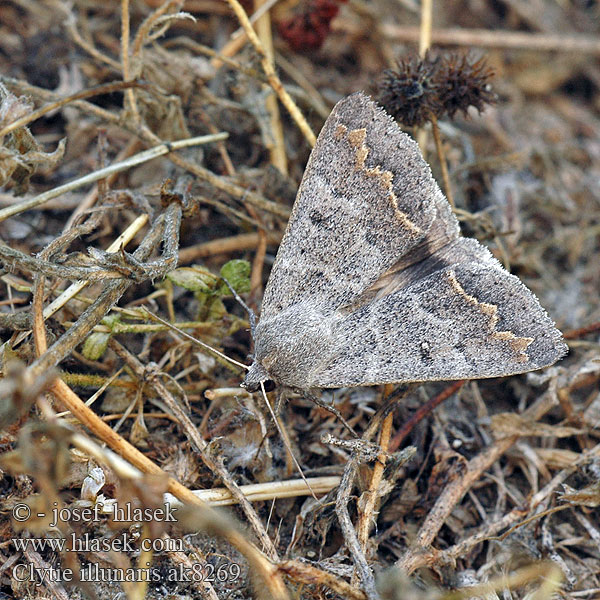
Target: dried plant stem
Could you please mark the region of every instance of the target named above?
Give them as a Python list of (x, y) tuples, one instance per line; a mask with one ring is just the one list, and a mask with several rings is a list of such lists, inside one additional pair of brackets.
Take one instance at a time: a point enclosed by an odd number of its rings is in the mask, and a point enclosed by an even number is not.
[[(106, 251), (110, 253), (115, 253), (126, 246), (137, 234), (148, 221), (148, 215), (141, 215), (134, 220), (111, 244)], [(63, 292), (52, 302), (44, 309), (44, 319), (48, 318), (54, 314), (64, 306), (68, 301), (74, 297), (87, 286), (89, 282), (83, 281), (78, 281), (70, 286)]]
[(149, 87), (149, 84), (133, 81), (117, 81), (99, 85), (53, 101), (12, 122), (0, 130), (0, 138), (13, 131), (21, 127), (25, 126), (46, 114), (75, 101), (121, 90), (125, 90), (138, 87), (145, 88)]
[(495, 538), (489, 538), (498, 541), (503, 541), (512, 534), (518, 529), (532, 522), (558, 512), (569, 509), (574, 508), (569, 504), (563, 504), (541, 512), (535, 514), (528, 518), (527, 518), (510, 528), (501, 535)]
[(320, 117), (325, 120), (329, 115), (331, 111), (331, 107), (326, 104), (320, 92), (302, 72), (299, 68), (289, 61), (280, 53), (275, 53), (275, 62), (305, 93), (310, 104)]
[[(359, 512), (359, 519), (357, 528), (358, 540), (364, 552), (367, 548), (368, 537), (373, 524), (376, 522), (375, 509), (378, 498), (378, 491), (381, 483), (388, 454), (391, 431), (393, 424), (393, 412), (390, 410), (383, 418), (380, 435), (379, 444), (382, 451), (375, 463), (368, 491), (366, 493), (366, 501), (363, 510)], [(384, 388), (384, 397), (390, 398), (393, 392), (393, 385), (387, 384)]]
[[(130, 77), (129, 46), (130, 24), (129, 5), (129, 0), (121, 0), (121, 62), (123, 77), (124, 81), (129, 81)], [(129, 89), (125, 93), (126, 104), (129, 112), (134, 123), (138, 123), (140, 118), (133, 90)]]
[[(317, 494), (326, 494), (337, 486), (340, 481), (340, 477), (336, 476), (319, 477), (307, 478), (310, 488), (303, 479), (296, 479), (257, 484), (251, 484), (239, 486), (240, 490), (249, 501), (254, 502), (311, 495), (311, 489)], [(193, 491), (198, 497), (211, 506), (227, 506), (237, 504), (237, 500), (226, 487)]]
[[(169, 159), (173, 163), (212, 185), (216, 188), (238, 199), (251, 204), (260, 209), (287, 219), (290, 213), (288, 208), (280, 205), (242, 187), (232, 183), (205, 168), (190, 162), (175, 154), (170, 154)], [(123, 121), (119, 116), (98, 107), (84, 100), (73, 101), (73, 106), (85, 111), (103, 121), (123, 127), (149, 144), (155, 144), (161, 147), (170, 144), (171, 149), (174, 144), (190, 142), (187, 140), (165, 143), (147, 128), (143, 125), (135, 126), (127, 121)], [(0, 81), (18, 93), (30, 94), (49, 100), (58, 99), (56, 94), (13, 78), (8, 78), (0, 75)], [(0, 221), (15, 213), (4, 216), (4, 208), (0, 213)], [(61, 194), (71, 189), (65, 189), (61, 187), (55, 189)], [(54, 198), (54, 190), (47, 192)], [(94, 177), (88, 182), (95, 182)]]
[(319, 569), (308, 563), (295, 560), (288, 560), (278, 565), (278, 569), (292, 579), (309, 585), (326, 586), (335, 592), (341, 597), (347, 600), (367, 600), (367, 596), (363, 591), (330, 573), (326, 571)]
[[(242, 26), (231, 35), (229, 40), (215, 59), (211, 63), (214, 69), (221, 68), (222, 62), (226, 62), (228, 58), (234, 56), (238, 53), (248, 40), (247, 34)], [(266, 0), (257, 11), (256, 11), (249, 17), (250, 23), (254, 24), (265, 12), (271, 9), (278, 0)]]
[(39, 258), (35, 258), (5, 245), (0, 243), (0, 256), (3, 262), (8, 266), (13, 267), (17, 267), (35, 272), (42, 272), (46, 275), (56, 276), (65, 279), (85, 279), (89, 281), (102, 281), (110, 279), (123, 279), (123, 273), (111, 268), (104, 268), (99, 265), (85, 266), (72, 266), (62, 265)]
[[(285, 480), (268, 483), (243, 485), (238, 487), (250, 502), (256, 502), (282, 498), (300, 497), (310, 495), (310, 490), (302, 479)], [(120, 477), (131, 478), (139, 477), (140, 472), (145, 472), (132, 467), (132, 463), (125, 461), (119, 454), (113, 455), (100, 450), (92, 441), (80, 434), (74, 434), (71, 443), (80, 448), (93, 457), (107, 463)], [(190, 490), (200, 505), (215, 506), (231, 506), (237, 504), (236, 500), (227, 488), (211, 488), (213, 489)], [(341, 477), (335, 476), (324, 476), (307, 479), (316, 493), (325, 494), (338, 485)], [(165, 494), (165, 502), (177, 506), (181, 506), (182, 500), (175, 494), (171, 492)], [(169, 415), (161, 415), (166, 418), (176, 419)]]
[[(433, 43), (441, 45), (474, 46), (493, 48), (530, 50), (549, 52), (573, 52), (600, 55), (600, 41), (597, 36), (578, 34), (561, 35), (537, 33), (526, 33), (509, 31), (478, 29), (458, 29), (432, 29), (431, 38)], [(419, 40), (421, 35), (419, 27), (411, 26), (400, 26), (387, 23), (381, 25), (381, 33), (390, 40), (400, 42), (415, 42)]]
[[(208, 528), (214, 530), (236, 548), (257, 571), (274, 600), (290, 600), (287, 592), (275, 565), (237, 530), (233, 523), (211, 509), (190, 490), (171, 477), (107, 426), (108, 440), (103, 440), (112, 448), (111, 442), (119, 440), (117, 454), (121, 454), (118, 450), (124, 450), (123, 457), (112, 455), (91, 440), (80, 434), (73, 434), (69, 440), (73, 445), (102, 463), (107, 463), (120, 477), (138, 479), (142, 476), (137, 469), (144, 473), (149, 473), (164, 476), (168, 482), (168, 491), (184, 504), (188, 505), (199, 516), (197, 530)], [(139, 466), (131, 458), (141, 461)], [(91, 410), (93, 417), (98, 418)], [(79, 403), (83, 404), (79, 398)]]
[(177, 155), (172, 155), (168, 158), (175, 164), (187, 170), (191, 173), (208, 182), (216, 188), (229, 194), (260, 209), (288, 219), (291, 209), (268, 200), (261, 196), (242, 187), (232, 183), (217, 175), (205, 168), (190, 162)]
[(244, 33), (236, 37), (232, 37), (220, 51), (219, 56), (215, 56), (211, 62), (211, 65), (215, 70), (220, 68), (225, 60), (223, 60), (236, 55), (248, 41), (247, 35)]
[(33, 287), (33, 299), (32, 303), (33, 321), (33, 329), (35, 354), (38, 358), (47, 351), (47, 341), (43, 313), (44, 291), (45, 277), (39, 273), (35, 275)]
[[(236, 174), (236, 169), (228, 153), (226, 146), (223, 142), (218, 142), (217, 147), (225, 168), (227, 175), (234, 177)], [(219, 133), (213, 121), (203, 109), (200, 113), (200, 117), (202, 121), (206, 126), (211, 134)]]
[(66, 5), (58, 3), (54, 5), (64, 10), (65, 16), (65, 21), (64, 21), (66, 29), (71, 36), (74, 42), (87, 52), (92, 57), (102, 63), (106, 64), (120, 73), (121, 68), (121, 63), (102, 53), (89, 41), (82, 37), (77, 28), (77, 22), (75, 16)]
[(104, 442), (123, 459), (141, 471), (147, 473), (165, 476), (168, 480), (168, 490), (181, 501), (187, 503), (204, 504), (190, 490), (165, 473), (161, 468), (150, 460), (142, 453), (118, 434), (108, 425), (91, 409), (61, 380), (57, 379), (50, 389), (52, 393), (63, 406), (96, 436)]
[(102, 179), (114, 173), (122, 172), (135, 166), (178, 149), (222, 140), (227, 138), (228, 134), (223, 132), (215, 135), (202, 136), (165, 143), (161, 143), (153, 148), (137, 154), (123, 161), (108, 166), (88, 174), (80, 178), (47, 191), (32, 198), (0, 210), (0, 222), (10, 217), (38, 206), (56, 197)]
[[(105, 284), (103, 290), (92, 304), (84, 311), (73, 325), (46, 351), (31, 364), (28, 369), (34, 377), (45, 372), (61, 362), (77, 345), (81, 343), (90, 332), (104, 317), (134, 281), (124, 279), (122, 280), (112, 280)], [(152, 228), (133, 255), (134, 259), (138, 261), (146, 260), (154, 248), (162, 241), (164, 248), (164, 255), (162, 271), (173, 268), (176, 261), (176, 248), (179, 238), (179, 226), (181, 215), (181, 206), (173, 202), (160, 217), (155, 220)], [(152, 270), (152, 276), (161, 277), (159, 271)]]
[[(76, 207), (71, 214), (64, 225), (63, 232), (72, 228), (78, 217), (91, 208), (96, 202), (99, 196), (99, 191), (98, 186), (95, 186)], [(132, 138), (128, 144), (119, 152), (115, 158), (115, 162), (120, 162), (133, 155), (140, 148), (140, 141), (136, 138)], [(103, 180), (107, 188), (110, 188), (116, 179), (118, 174), (114, 173)]]
[[(283, 130), (276, 96), (272, 92), (265, 98), (265, 105), (270, 117), (271, 132), (273, 139), (269, 147), (271, 162), (279, 171), (285, 175), (288, 173), (288, 167)], [(270, 64), (273, 65), (274, 57), (270, 15), (267, 10), (255, 23), (257, 35), (263, 46), (267, 58)], [(254, 0), (254, 7), (256, 11), (263, 5), (267, 3), (265, 0)]]
[[(374, 577), (361, 547), (357, 533), (352, 523), (348, 508), (348, 504), (359, 462), (359, 452), (356, 448), (352, 453), (345, 467), (336, 498), (336, 512), (344, 538), (345, 543), (350, 553), (356, 569), (361, 579), (361, 585), (366, 595), (369, 600), (379, 600), (379, 596), (376, 590)], [(405, 396), (414, 386), (409, 385), (399, 387), (395, 392), (387, 396), (385, 403), (380, 407), (372, 418), (367, 428), (362, 435), (362, 441), (367, 442), (371, 439), (386, 418), (392, 411), (399, 399)]]
[(255, 32), (245, 11), (238, 0), (227, 0), (260, 58), (264, 70), (270, 84), (282, 103), (286, 108), (307, 140), (311, 147), (316, 143), (316, 137), (305, 118), (283, 86), (275, 71), (272, 61), (269, 58), (261, 42)]
[[(21, 80), (0, 75), (0, 82), (4, 83), (8, 88), (15, 91), (16, 93), (27, 94), (49, 101), (58, 101), (61, 99), (59, 95), (51, 91), (30, 84)], [(73, 106), (86, 112), (105, 122), (120, 126), (126, 125), (121, 122), (120, 116), (84, 100), (77, 100), (72, 102)]]
[[(201, 195), (194, 197), (194, 200), (201, 204), (206, 204), (215, 207), (224, 214), (230, 215), (250, 225), (259, 229), (262, 227), (261, 223), (256, 219), (241, 211), (232, 207), (225, 203), (210, 197)], [(247, 210), (249, 206), (253, 206), (249, 203), (244, 203)], [(254, 211), (250, 214), (256, 214)]]
[(566, 339), (576, 339), (584, 336), (590, 333), (594, 333), (600, 330), (600, 322), (596, 322), (584, 327), (573, 330), (563, 333), (563, 337)]
[(436, 407), (447, 399), (461, 388), (467, 381), (461, 380), (450, 385), (424, 405), (419, 408), (414, 414), (393, 437), (388, 448), (389, 452), (395, 452), (415, 426), (419, 422)]
[(543, 582), (540, 589), (545, 590), (543, 594), (537, 593), (529, 597), (539, 599), (550, 598), (558, 591), (563, 578), (563, 574), (559, 566), (549, 561), (535, 563), (522, 568), (509, 575), (502, 575), (482, 584), (471, 586), (467, 586), (462, 589), (446, 593), (442, 595), (443, 600), (464, 600), (475, 597), (495, 597), (497, 592), (504, 590), (510, 590), (531, 583), (534, 579), (543, 578)]
[[(419, 43), (419, 56), (424, 57), (431, 44), (432, 18), (433, 0), (422, 0), (421, 5), (420, 20), (419, 35), (418, 39)], [(426, 156), (427, 132), (422, 126), (417, 133), (417, 142), (423, 155)]]
[[(69, 385), (75, 387), (88, 387), (104, 389), (108, 387), (119, 388), (130, 391), (134, 388), (135, 384), (130, 381), (118, 378), (120, 372), (109, 377), (95, 374), (81, 373), (63, 372), (60, 377)], [(113, 420), (111, 416), (104, 419), (108, 421)]]
[[(113, 413), (115, 414), (107, 415), (101, 417), (103, 421), (108, 422), (116, 420), (131, 419), (137, 418), (138, 414), (128, 413)], [(176, 418), (168, 413), (150, 412), (144, 412), (144, 418), (147, 419), (151, 418), (156, 419), (163, 419), (168, 420), (174, 422), (178, 422)], [(66, 383), (69, 383), (69, 378), (63, 375), (63, 379), (64, 379)]]
[[(49, 389), (65, 407), (82, 423), (126, 460), (144, 472), (161, 475), (167, 479), (169, 491), (184, 503), (202, 505), (201, 501), (189, 490), (172, 478), (167, 476), (164, 471), (115, 432), (101, 419), (60, 379), (56, 379)], [(43, 322), (42, 310), (43, 300), (43, 276), (39, 275), (36, 282), (34, 300), (34, 330), (35, 342), (38, 358), (29, 368), (33, 374), (49, 369), (50, 363), (57, 364), (70, 344), (62, 343), (61, 350), (56, 349), (57, 345), (66, 338), (75, 326), (60, 338), (51, 349), (47, 350), (46, 337)], [(245, 554), (263, 576), (267, 585), (274, 593), (273, 597), (283, 599), (288, 597), (283, 583), (279, 578), (273, 579), (275, 568), (263, 555), (236, 532), (234, 536), (230, 535), (226, 538)], [(272, 556), (276, 559), (276, 550), (250, 504), (232, 482), (227, 471), (209, 459), (209, 464), (228, 486), (233, 496), (237, 498), (245, 509), (246, 515), (253, 525), (260, 525), (255, 530), (261, 540)], [(174, 399), (168, 406), (174, 411), (180, 422), (185, 424), (188, 435), (194, 435), (196, 429)], [(79, 335), (98, 317), (99, 310), (92, 314), (89, 309), (82, 314), (76, 325), (81, 323)], [(167, 208), (165, 233), (173, 238), (174, 244), (178, 245), (178, 236), (169, 230), (169, 211), (181, 211), (179, 204), (172, 204)], [(157, 378), (152, 378), (151, 383), (163, 399), (167, 400), (173, 397)], [(147, 240), (137, 250), (138, 258), (143, 258), (154, 246), (153, 239)], [(143, 365), (128, 353), (124, 351), (128, 359), (128, 364), (142, 370), (140, 374), (145, 375)], [(199, 434), (193, 438), (196, 443), (200, 442), (205, 450), (206, 444)], [(120, 282), (118, 291), (124, 291), (131, 282)], [(113, 294), (107, 299), (113, 302), (120, 297)], [(108, 290), (114, 292), (115, 285), (109, 283)], [(207, 453), (203, 452), (203, 458), (208, 459)], [(156, 222), (153, 231), (158, 229)], [(178, 228), (179, 222), (174, 223)]]
[(445, 194), (448, 201), (453, 210), (455, 209), (455, 204), (449, 176), (446, 158), (442, 142), (439, 128), (437, 118), (435, 115), (431, 115), (430, 118), (432, 129), (434, 139), (442, 173)]
[[(132, 323), (118, 322), (113, 324), (109, 327), (104, 325), (99, 325), (94, 328), (94, 331), (98, 332), (118, 334), (143, 334), (166, 331), (179, 331), (183, 329), (193, 329), (197, 331), (214, 331), (215, 327), (215, 322), (195, 321), (183, 322), (163, 324), (141, 323)], [(240, 322), (247, 326), (247, 321), (240, 320)], [(146, 312), (146, 317), (150, 314)]]
[[(264, 586), (259, 597), (274, 600), (289, 600), (290, 598), (276, 563), (270, 560), (239, 532), (234, 521), (230, 517), (210, 509), (200, 509), (193, 507), (183, 515), (188, 531), (193, 532), (204, 530), (213, 535), (220, 535), (241, 552), (248, 562), (250, 567), (250, 572), (259, 576)], [(180, 525), (182, 520), (180, 516)]]
[[(176, 37), (164, 42), (163, 47), (167, 49), (174, 45), (184, 46), (195, 52), (208, 56), (215, 59), (212, 63), (213, 68), (217, 69), (223, 63), (239, 71), (256, 80), (268, 83), (266, 76), (257, 70), (242, 64), (237, 61), (232, 59), (221, 52), (218, 52), (209, 47), (199, 43), (186, 37)], [(220, 63), (216, 66), (217, 61)], [(244, 35), (244, 40), (246, 39)]]
[[(270, 11), (280, 0), (266, 0), (261, 3), (249, 17), (250, 23), (254, 25), (259, 21), (262, 16)], [(245, 39), (246, 35), (244, 29), (241, 27), (231, 35), (231, 38), (235, 38), (242, 35)]]
[(374, 465), (368, 491), (366, 492), (366, 501), (363, 509), (360, 513), (357, 529), (359, 542), (365, 552), (369, 535), (372, 526), (376, 520), (375, 508), (378, 498), (378, 491), (382, 480), (387, 458), (387, 451), (390, 438), (393, 421), (393, 414), (391, 411), (385, 418), (382, 425), (379, 442), (382, 451)]
[(493, 523), (487, 523), (477, 531), (474, 535), (443, 551), (435, 551), (435, 555), (426, 553), (423, 558), (426, 564), (433, 560), (438, 561), (442, 564), (447, 564), (446, 561), (453, 561), (469, 553), (479, 544), (496, 537), (499, 532), (512, 525), (536, 509), (543, 502), (548, 501), (552, 493), (567, 480), (569, 476), (581, 469), (584, 465), (598, 459), (600, 455), (600, 443), (587, 452), (581, 455), (573, 464), (557, 473), (546, 485), (529, 499), (527, 506), (515, 508)]
[(422, 58), (431, 45), (432, 23), (433, 0), (421, 0), (421, 17), (419, 29), (419, 54)]
[(139, 360), (113, 338), (108, 342), (111, 348), (133, 371), (140, 380), (148, 383), (154, 391), (166, 404), (171, 412), (178, 420), (188, 439), (199, 453), (207, 467), (222, 480), (232, 495), (240, 505), (258, 538), (268, 554), (273, 560), (277, 559), (277, 552), (262, 523), (248, 499), (244, 495), (222, 463), (214, 459), (208, 447), (208, 443), (203, 438), (199, 431), (181, 405), (161, 381), (157, 373), (150, 373)]
[(132, 56), (135, 57), (139, 57), (144, 43), (148, 37), (151, 30), (155, 23), (156, 23), (172, 9), (183, 4), (182, 0), (170, 0), (160, 5), (156, 10), (145, 19), (139, 27), (134, 38)]
[[(246, 233), (224, 238), (221, 238), (181, 249), (179, 253), (179, 264), (188, 264), (198, 259), (220, 254), (228, 254), (232, 252), (238, 251), (255, 249), (260, 242), (260, 237), (258, 233)], [(267, 245), (277, 245), (281, 240), (281, 235), (277, 232), (267, 232)]]
[(372, 571), (368, 564), (352, 522), (348, 508), (348, 503), (354, 482), (358, 465), (358, 455), (353, 452), (344, 469), (343, 475), (338, 490), (336, 500), (336, 512), (340, 526), (344, 537), (344, 541), (353, 561), (360, 578), (361, 587), (369, 600), (379, 600), (379, 596), (376, 590), (375, 579)]
[(491, 446), (469, 461), (462, 476), (451, 481), (444, 489), (423, 523), (415, 539), (414, 546), (403, 555), (396, 563), (397, 567), (409, 574), (426, 564), (426, 551), (431, 545), (447, 518), (470, 488), (494, 462), (498, 460), (519, 438), (519, 436), (512, 436), (498, 440)]

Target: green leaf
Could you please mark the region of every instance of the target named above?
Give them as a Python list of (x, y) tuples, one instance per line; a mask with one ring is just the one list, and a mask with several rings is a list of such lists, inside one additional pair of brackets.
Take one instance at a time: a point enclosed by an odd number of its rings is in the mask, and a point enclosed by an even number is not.
[(227, 311), (225, 306), (220, 298), (213, 298), (206, 308), (207, 308), (206, 321), (215, 321), (219, 322), (227, 315)]
[(83, 346), (82, 353), (88, 360), (99, 360), (105, 352), (112, 333), (96, 332), (92, 332), (86, 339)]
[[(222, 268), (220, 272), (222, 277), (228, 281), (235, 291), (239, 294), (250, 291), (250, 277), (251, 267), (249, 262), (245, 260), (236, 259), (228, 261)], [(218, 290), (221, 295), (232, 295), (226, 284), (223, 282)]]
[(216, 278), (214, 275), (207, 271), (198, 267), (181, 267), (167, 274), (167, 278), (174, 284), (185, 289), (195, 292), (214, 293)]
[(102, 319), (101, 323), (108, 327), (112, 330), (115, 324), (121, 321), (121, 316), (117, 313), (111, 313)]
[(99, 360), (104, 354), (111, 336), (114, 325), (120, 322), (120, 315), (115, 313), (108, 315), (102, 319), (101, 323), (111, 329), (111, 332), (93, 332), (86, 339), (83, 346), (82, 353), (88, 360)]

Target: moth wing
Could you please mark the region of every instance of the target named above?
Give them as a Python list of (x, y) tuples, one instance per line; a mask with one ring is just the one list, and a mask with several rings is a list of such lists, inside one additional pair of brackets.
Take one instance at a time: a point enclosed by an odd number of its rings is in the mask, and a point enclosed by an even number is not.
[(268, 318), (299, 302), (309, 302), (327, 314), (352, 302), (426, 235), (436, 214), (436, 203), (445, 201), (414, 141), (400, 130), (390, 116), (363, 94), (356, 93), (338, 103), (325, 123), (308, 162), (293, 210), (264, 294), (260, 319)]
[(567, 349), (559, 332), (536, 298), (517, 277), (510, 274), (475, 240), (461, 238), (442, 253), (448, 256), (471, 257), (471, 261), (442, 266), (444, 255), (429, 258), (442, 267), (431, 272), (426, 264), (414, 265), (412, 273), (402, 273), (404, 280), (401, 288), (392, 293), (375, 298), (347, 315), (342, 315), (334, 326), (332, 351), (328, 362), (314, 374), (313, 387), (339, 387), (385, 383), (497, 377), (521, 373), (551, 365), (565, 354)]

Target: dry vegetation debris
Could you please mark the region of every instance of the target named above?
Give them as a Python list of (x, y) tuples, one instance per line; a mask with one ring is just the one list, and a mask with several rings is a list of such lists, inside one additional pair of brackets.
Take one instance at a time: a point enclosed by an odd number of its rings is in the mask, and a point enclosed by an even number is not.
[[(260, 400), (239, 387), (243, 369), (206, 349), (207, 343), (245, 365), (250, 345), (247, 315), (233, 299), (224, 278), (256, 308), (316, 133), (336, 100), (360, 88), (376, 96), (384, 72), (424, 42), (419, 5), (411, 0), (269, 2), (250, 30), (248, 17), (261, 3), (209, 0), (104, 3), (12, 0), (0, 4), (0, 224), (2, 367), (0, 386), (0, 592), (1, 598), (200, 598), (459, 598), (509, 593), (516, 597), (592, 599), (600, 594), (600, 392), (600, 257), (600, 7), (597, 2), (435, 1), (432, 43), (439, 57), (448, 45), (486, 59), (450, 59), (455, 80), (467, 67), (486, 80), (492, 69), (495, 104), (480, 112), (457, 105), (450, 120), (436, 113), (432, 136), (420, 134), (434, 172), (452, 193), (464, 233), (480, 239), (536, 293), (569, 340), (570, 356), (547, 371), (506, 379), (394, 389), (356, 388), (322, 395), (340, 414), (298, 397), (278, 408), (285, 442)], [(160, 518), (165, 493), (177, 510), (178, 524)], [(320, 502), (311, 497), (285, 445), (291, 448)], [(67, 540), (64, 548), (23, 543), (33, 539)], [(108, 514), (116, 503), (133, 511), (118, 522)], [(378, 590), (359, 583), (374, 569)], [(53, 508), (72, 518), (51, 523)], [(230, 505), (218, 513), (208, 505)]]

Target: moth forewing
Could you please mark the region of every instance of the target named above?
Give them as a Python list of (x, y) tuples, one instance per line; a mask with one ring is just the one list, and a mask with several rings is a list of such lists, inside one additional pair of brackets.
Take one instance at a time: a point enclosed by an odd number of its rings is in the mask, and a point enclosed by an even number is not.
[(339, 102), (325, 123), (307, 165), (299, 192), (264, 294), (261, 318), (256, 330), (254, 362), (244, 382), (249, 389), (267, 380), (298, 389), (368, 385), (385, 383), (494, 377), (525, 372), (551, 365), (567, 352), (562, 336), (530, 290), (506, 271), (478, 241), (461, 237), (457, 221), (419, 151), (417, 144), (366, 96), (358, 92)]

